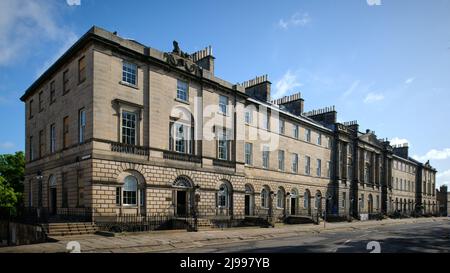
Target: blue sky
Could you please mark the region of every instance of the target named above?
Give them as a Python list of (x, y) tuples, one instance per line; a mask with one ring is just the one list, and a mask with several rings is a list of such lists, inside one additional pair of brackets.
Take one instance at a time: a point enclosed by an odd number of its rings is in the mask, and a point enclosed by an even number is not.
[(425, 1), (411, 0), (287, 1), (256, 1), (155, 1), (43, 0), (34, 1), (16, 0), (0, 0), (0, 113), (2, 125), (0, 136), (0, 153), (10, 153), (24, 148), (24, 107), (19, 98), (27, 87), (77, 39), (93, 25), (116, 31), (123, 37), (132, 38), (157, 49), (168, 51), (172, 49), (172, 42), (175, 38), (183, 51), (193, 52), (211, 44), (216, 58), (215, 75), (231, 82), (240, 82), (267, 73), (272, 83), (272, 94), (274, 98), (300, 91), (305, 99), (306, 110), (327, 106), (336, 105), (340, 121), (358, 120), (362, 131), (368, 128), (374, 130), (379, 138), (388, 138), (400, 142), (409, 142), (411, 155), (423, 161), (429, 160), (439, 170), (437, 185), (450, 182), (450, 108), (450, 0)]

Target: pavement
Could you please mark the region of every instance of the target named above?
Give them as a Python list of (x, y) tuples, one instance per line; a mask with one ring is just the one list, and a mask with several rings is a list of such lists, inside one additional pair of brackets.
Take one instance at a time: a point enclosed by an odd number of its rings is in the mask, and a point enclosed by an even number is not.
[[(79, 244), (80, 252), (89, 253), (95, 253), (182, 252), (341, 252), (369, 252), (366, 244), (374, 240), (382, 242), (382, 250), (390, 252), (402, 252), (404, 245), (409, 245), (408, 251), (422, 251), (413, 247), (421, 243), (423, 250), (431, 249), (435, 252), (450, 252), (450, 225), (449, 218), (441, 217), (433, 217), (431, 218), (388, 219), (380, 221), (362, 221), (331, 223), (326, 223), (325, 228), (323, 222), (319, 225), (310, 224), (294, 225), (278, 225), (274, 228), (237, 228), (206, 230), (197, 232), (175, 231), (156, 231), (137, 233), (127, 233), (119, 234), (114, 237), (107, 237), (94, 234), (73, 236), (53, 237), (51, 242), (29, 245), (5, 247), (0, 247), (0, 253), (54, 253), (69, 252), (68, 245)], [(430, 247), (426, 247), (427, 239), (431, 243)], [(418, 242), (419, 233), (422, 238)], [(370, 246), (376, 251), (376, 246)], [(394, 245), (394, 239), (398, 241)], [(393, 243), (389, 244), (390, 239)]]

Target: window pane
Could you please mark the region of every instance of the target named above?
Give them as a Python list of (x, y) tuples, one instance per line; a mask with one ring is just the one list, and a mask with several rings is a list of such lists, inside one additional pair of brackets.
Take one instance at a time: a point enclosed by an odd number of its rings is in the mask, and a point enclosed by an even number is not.
[(123, 64), (122, 81), (128, 83), (132, 85), (136, 85), (137, 71), (137, 66), (134, 64), (124, 62)]
[(125, 110), (122, 114), (122, 143), (134, 145), (136, 144), (135, 140), (136, 136), (136, 115), (135, 113), (125, 112)]
[(228, 104), (228, 97), (220, 95), (219, 100), (219, 111), (224, 114), (227, 114), (228, 110), (227, 112)]
[(184, 101), (188, 101), (188, 86), (187, 82), (180, 80), (178, 80), (177, 83), (177, 98)]

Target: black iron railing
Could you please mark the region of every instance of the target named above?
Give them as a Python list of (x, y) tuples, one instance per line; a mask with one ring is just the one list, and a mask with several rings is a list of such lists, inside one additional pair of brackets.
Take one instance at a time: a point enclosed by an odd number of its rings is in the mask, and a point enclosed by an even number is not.
[(161, 214), (156, 214), (143, 216), (131, 214), (127, 215), (113, 216), (101, 216), (95, 218), (95, 224), (101, 231), (118, 232), (130, 232), (147, 231), (160, 230), (183, 229), (189, 230), (194, 228), (194, 219), (190, 217), (179, 217), (171, 215)]
[(110, 142), (111, 147), (111, 151), (115, 152), (131, 154), (146, 156), (150, 155), (149, 154), (149, 148), (147, 147), (133, 145), (115, 142)]
[(163, 154), (163, 158), (165, 159), (183, 161), (197, 163), (201, 163), (201, 157), (195, 155), (179, 153), (170, 151), (164, 151)]
[(17, 208), (0, 208), (0, 220), (4, 220), (14, 222), (29, 224), (41, 224), (53, 222), (88, 222), (92, 221), (92, 208), (59, 208), (54, 211), (47, 209), (49, 208), (27, 207), (19, 207)]

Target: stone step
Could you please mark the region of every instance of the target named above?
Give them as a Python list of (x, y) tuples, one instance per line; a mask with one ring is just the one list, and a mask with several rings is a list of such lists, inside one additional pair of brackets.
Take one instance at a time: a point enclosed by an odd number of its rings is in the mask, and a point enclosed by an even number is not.
[(80, 222), (81, 223), (76, 222), (78, 223), (49, 223), (48, 225), (44, 225), (43, 227), (48, 236), (60, 236), (73, 235), (92, 234), (94, 233), (98, 230), (94, 223), (88, 222), (84, 222), (86, 223)]

